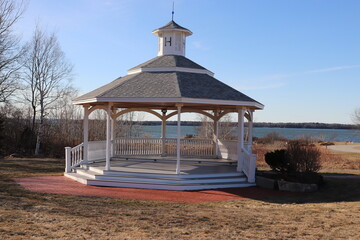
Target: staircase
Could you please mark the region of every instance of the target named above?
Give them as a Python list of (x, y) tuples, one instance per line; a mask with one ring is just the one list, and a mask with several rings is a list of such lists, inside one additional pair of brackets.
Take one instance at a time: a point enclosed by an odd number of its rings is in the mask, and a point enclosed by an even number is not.
[(255, 183), (248, 183), (246, 177), (243, 173), (235, 172), (212, 173), (202, 174), (181, 174), (179, 175), (173, 174), (132, 172), (120, 171), (108, 171), (96, 166), (91, 166), (87, 169), (85, 169), (80, 166), (80, 167), (74, 169), (74, 172), (64, 174), (65, 176), (84, 184), (96, 186), (118, 187), (150, 189), (169, 190), (175, 190), (179, 191), (188, 190), (196, 190), (246, 187), (255, 186)]

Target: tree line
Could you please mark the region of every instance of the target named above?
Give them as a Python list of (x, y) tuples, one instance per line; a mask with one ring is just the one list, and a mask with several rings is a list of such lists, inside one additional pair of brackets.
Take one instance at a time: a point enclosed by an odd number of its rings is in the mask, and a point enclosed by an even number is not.
[[(78, 90), (72, 86), (73, 72), (74, 67), (68, 59), (62, 50), (56, 34), (41, 27), (41, 23), (37, 23), (31, 38), (23, 44), (20, 37), (14, 33), (16, 25), (26, 9), (26, 2), (19, 0), (0, 0), (0, 155), (6, 155), (12, 153), (17, 153), (25, 155), (62, 157), (64, 153), (64, 147), (77, 145), (82, 142), (82, 108), (72, 104), (72, 100), (78, 95)], [(158, 124), (158, 122), (133, 122), (137, 120), (133, 113), (129, 113), (120, 117), (117, 121), (115, 130), (116, 136), (138, 137), (142, 125)], [(329, 128), (351, 129), (354, 125), (313, 123), (254, 123), (255, 127)], [(105, 140), (105, 113), (96, 111), (92, 115), (89, 128), (89, 140)], [(198, 126), (199, 135), (211, 137), (214, 126), (205, 119), (200, 119), (200, 122), (184, 121), (182, 125), (194, 125)], [(221, 124), (220, 135), (224, 138), (231, 135), (228, 130), (237, 124), (224, 117)], [(360, 124), (360, 109), (355, 110), (353, 118), (355, 123)], [(167, 122), (171, 125), (176, 123)]]
[[(6, 153), (11, 150), (16, 149), (27, 152), (31, 150), (35, 156), (40, 155), (42, 150), (46, 152), (46, 146), (44, 143), (63, 134), (61, 129), (54, 130), (53, 122), (47, 120), (51, 118), (62, 119), (71, 118), (75, 109), (71, 105), (71, 98), (76, 95), (76, 91), (71, 85), (71, 81), (73, 73), (73, 66), (66, 58), (65, 54), (61, 49), (56, 34), (49, 32), (41, 27), (39, 22), (33, 31), (32, 38), (22, 45), (20, 37), (15, 34), (15, 27), (27, 7), (27, 2), (23, 1), (9, 0), (0, 0), (0, 131), (1, 151)], [(53, 136), (49, 136), (49, 131), (56, 131)], [(62, 120), (55, 125), (62, 125)], [(73, 131), (79, 128), (74, 127)], [(66, 102), (67, 106), (62, 105)]]

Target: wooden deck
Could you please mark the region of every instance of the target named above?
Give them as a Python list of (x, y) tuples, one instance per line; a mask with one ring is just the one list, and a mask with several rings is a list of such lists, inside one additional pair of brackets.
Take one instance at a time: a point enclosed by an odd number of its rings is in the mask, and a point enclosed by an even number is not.
[[(136, 157), (132, 156), (119, 156), (114, 158), (111, 162), (111, 171), (126, 172), (130, 172), (158, 174), (163, 174), (178, 175), (175, 173), (176, 165), (176, 159), (173, 157), (149, 156)], [(181, 175), (204, 174), (219, 174), (232, 172), (236, 172), (236, 161), (230, 160), (221, 159), (201, 158), (183, 158), (180, 163), (181, 169)], [(89, 166), (104, 170), (105, 170), (105, 160), (94, 162)]]

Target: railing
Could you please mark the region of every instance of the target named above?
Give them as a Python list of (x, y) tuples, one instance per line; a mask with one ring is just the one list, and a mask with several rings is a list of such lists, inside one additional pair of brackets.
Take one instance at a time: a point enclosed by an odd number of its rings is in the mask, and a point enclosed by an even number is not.
[(83, 143), (80, 144), (72, 148), (70, 147), (66, 147), (65, 150), (65, 159), (66, 163), (65, 170), (67, 173), (70, 173), (74, 167), (76, 167), (80, 165), (83, 160), (83, 153), (84, 149), (83, 147)]
[[(228, 159), (237, 160), (237, 147), (238, 141), (236, 140), (220, 140), (219, 138), (219, 151), (220, 157), (224, 159)], [(252, 148), (250, 143), (244, 143), (244, 147), (248, 152), (252, 152)]]
[(91, 162), (98, 160), (105, 159), (106, 153), (106, 141), (89, 141), (88, 144), (88, 161)]
[[(118, 155), (162, 155), (162, 139), (158, 138), (121, 138), (114, 140), (114, 152), (115, 156)], [(180, 139), (180, 154), (183, 156), (213, 156), (213, 141), (209, 139)], [(177, 152), (177, 139), (173, 138), (164, 139), (165, 143), (165, 154), (169, 156), (174, 156)]]
[(115, 156), (118, 155), (160, 155), (162, 152), (162, 139), (156, 138), (121, 138), (119, 139), (115, 139), (113, 143), (114, 145), (114, 152)]
[[(181, 139), (180, 142), (180, 155), (183, 156), (200, 156), (209, 157), (214, 155), (214, 149), (213, 140), (209, 139), (198, 139), (194, 138), (196, 139)], [(167, 155), (176, 155), (177, 151), (177, 139), (166, 139), (166, 144), (165, 146)]]
[(243, 171), (247, 177), (248, 178), (248, 182), (252, 183), (255, 182), (255, 178), (256, 162), (256, 154), (253, 154), (246, 149), (242, 147), (241, 158), (243, 162)]

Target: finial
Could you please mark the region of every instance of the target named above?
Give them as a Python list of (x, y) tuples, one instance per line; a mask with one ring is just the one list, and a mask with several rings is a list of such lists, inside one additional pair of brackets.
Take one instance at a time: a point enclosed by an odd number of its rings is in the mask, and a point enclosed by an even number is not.
[(174, 18), (174, 1), (173, 1), (172, 14), (172, 22)]

